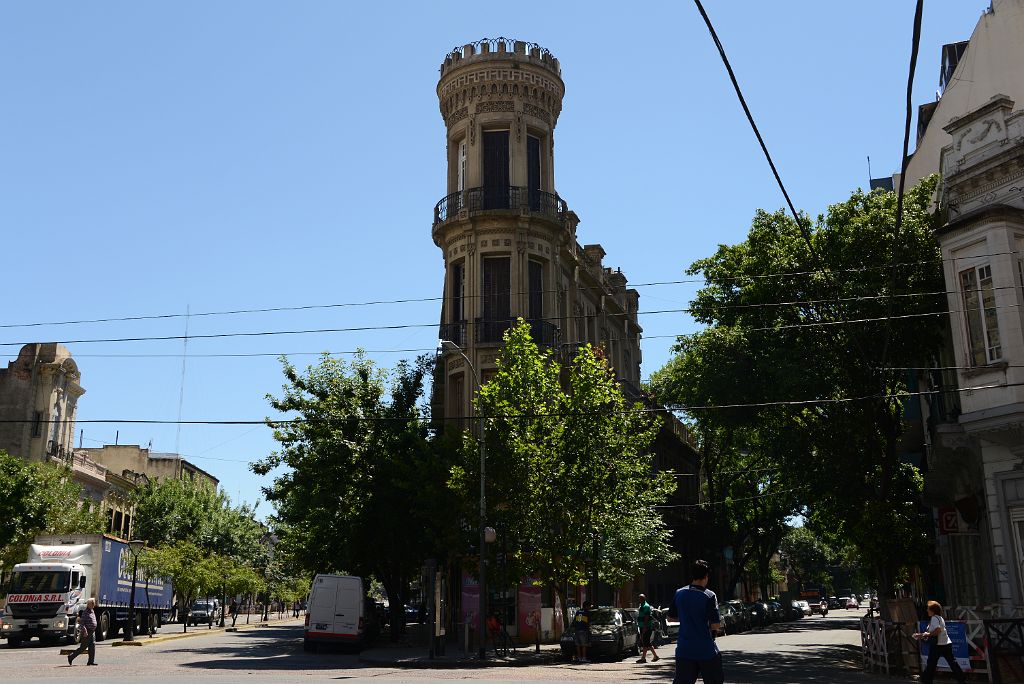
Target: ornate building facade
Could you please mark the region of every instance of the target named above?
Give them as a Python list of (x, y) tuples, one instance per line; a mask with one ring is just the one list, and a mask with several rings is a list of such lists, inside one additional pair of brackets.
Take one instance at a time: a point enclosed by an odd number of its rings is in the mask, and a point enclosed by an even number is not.
[[(554, 134), (565, 90), (558, 61), (549, 51), (535, 44), (498, 38), (465, 45), (446, 56), (436, 90), (447, 131), (447, 195), (435, 205), (432, 236), (444, 257), (445, 279), (440, 338), (452, 344), (443, 345), (439, 371), (435, 377), (434, 415), (452, 419), (469, 416), (478, 381), (486, 383), (494, 370), (504, 333), (520, 317), (529, 322), (535, 341), (568, 359), (582, 343), (591, 343), (603, 349), (628, 395), (638, 398), (641, 328), (637, 320), (638, 292), (628, 288), (625, 274), (604, 265), (605, 252), (599, 244), (582, 245), (577, 239), (578, 217), (556, 191)], [(470, 369), (452, 345), (461, 349), (474, 366)]]

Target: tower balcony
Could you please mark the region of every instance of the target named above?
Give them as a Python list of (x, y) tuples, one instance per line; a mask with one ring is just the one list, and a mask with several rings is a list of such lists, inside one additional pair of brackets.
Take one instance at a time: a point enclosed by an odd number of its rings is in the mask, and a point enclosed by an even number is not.
[(468, 189), (449, 194), (440, 200), (435, 206), (433, 223), (435, 227), (458, 217), (461, 211), (466, 210), (472, 215), (483, 212), (506, 211), (544, 216), (557, 221), (562, 221), (568, 209), (567, 205), (557, 194), (515, 186), (488, 186)]

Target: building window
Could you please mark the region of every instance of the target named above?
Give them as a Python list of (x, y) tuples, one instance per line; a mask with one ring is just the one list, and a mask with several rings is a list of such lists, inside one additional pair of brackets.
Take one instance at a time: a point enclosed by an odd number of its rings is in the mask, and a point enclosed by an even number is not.
[(511, 317), (510, 300), (510, 257), (490, 257), (483, 259), (482, 280), (483, 328), (478, 331), (479, 341), (484, 342), (493, 342), (500, 341)]
[(467, 154), (466, 145), (466, 141), (462, 140), (458, 146), (457, 186), (456, 190), (460, 192), (465, 190), (466, 166)]
[(464, 292), (465, 266), (462, 262), (452, 265), (451, 272), (451, 289), (450, 293), (451, 299), (451, 322), (460, 322), (465, 320), (464, 303)]
[(464, 374), (460, 373), (449, 377), (449, 384), (447, 408), (447, 419), (456, 421), (461, 425), (465, 419), (463, 406), (465, 386)]
[(537, 137), (531, 136), (527, 136), (527, 179), (529, 198), (529, 205), (531, 210), (538, 211), (541, 207), (541, 164), (540, 141)]
[(483, 165), (484, 209), (500, 209), (509, 208), (510, 165), (509, 144), (509, 131), (486, 131), (482, 133), (483, 149)]
[(1001, 360), (1002, 355), (991, 266), (986, 265), (960, 271), (960, 279), (963, 292), (964, 313), (966, 318), (969, 347), (968, 352), (970, 365), (981, 366)]
[(528, 318), (535, 320), (542, 320), (544, 315), (543, 306), (544, 291), (543, 282), (543, 265), (539, 262), (531, 259), (528, 263)]
[(35, 411), (33, 415), (32, 430), (31, 435), (35, 438), (42, 436), (42, 411)]

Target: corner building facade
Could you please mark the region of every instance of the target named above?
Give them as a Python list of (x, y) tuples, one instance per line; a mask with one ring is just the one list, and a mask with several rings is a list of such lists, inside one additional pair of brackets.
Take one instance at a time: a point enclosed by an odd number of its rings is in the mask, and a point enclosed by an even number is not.
[[(558, 61), (545, 47), (501, 38), (470, 43), (446, 55), (436, 90), (447, 131), (447, 194), (435, 205), (432, 238), (443, 254), (446, 274), (439, 338), (454, 343), (468, 356), (484, 384), (493, 374), (504, 332), (520, 317), (529, 322), (535, 342), (555, 350), (562, 359), (570, 359), (580, 344), (602, 346), (628, 396), (638, 398), (641, 328), (637, 320), (638, 292), (627, 288), (626, 276), (603, 265), (605, 253), (599, 244), (581, 245), (577, 240), (578, 217), (555, 190), (554, 133), (565, 90)], [(444, 347), (435, 379), (433, 415), (451, 420), (469, 416), (478, 378), (456, 351)]]

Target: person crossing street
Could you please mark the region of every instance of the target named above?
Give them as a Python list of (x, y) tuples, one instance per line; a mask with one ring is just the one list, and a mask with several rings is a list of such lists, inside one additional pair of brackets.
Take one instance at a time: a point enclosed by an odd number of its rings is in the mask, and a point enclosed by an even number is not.
[(640, 631), (640, 641), (642, 650), (638, 664), (647, 663), (646, 655), (649, 649), (653, 657), (651, 662), (656, 662), (661, 659), (656, 652), (655, 647), (652, 642), (652, 636), (654, 628), (653, 610), (650, 604), (648, 603), (644, 594), (639, 594), (640, 604), (638, 611), (638, 620)]
[(80, 644), (78, 648), (67, 656), (69, 666), (73, 665), (74, 659), (83, 652), (88, 651), (88, 658), (87, 665), (96, 666), (95, 657), (96, 650), (95, 643), (95, 634), (97, 626), (97, 621), (95, 611), (95, 598), (89, 598), (85, 610), (80, 614), (78, 627), (80, 634)]

